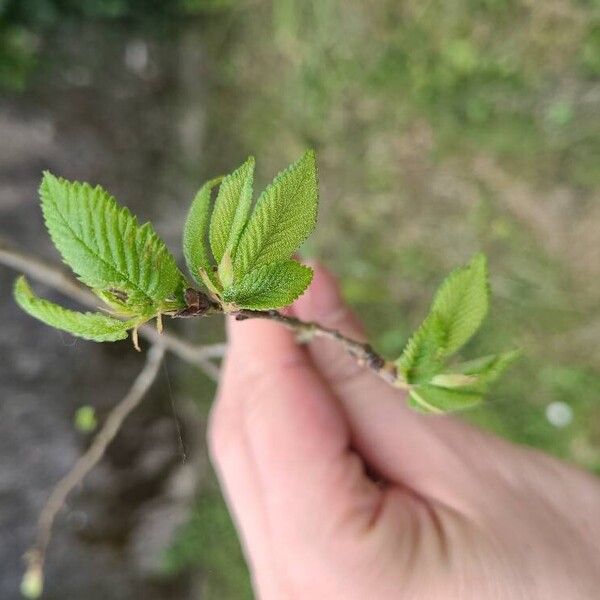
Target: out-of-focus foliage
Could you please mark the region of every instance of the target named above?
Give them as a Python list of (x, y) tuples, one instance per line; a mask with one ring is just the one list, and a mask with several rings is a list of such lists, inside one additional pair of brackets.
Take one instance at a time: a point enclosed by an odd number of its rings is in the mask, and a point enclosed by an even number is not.
[(178, 572), (186, 568), (201, 568), (204, 575), (201, 597), (211, 600), (249, 600), (253, 598), (248, 574), (236, 534), (216, 482), (213, 478), (205, 484), (199, 497), (191, 520), (182, 528), (179, 536), (165, 558), (165, 574)]
[(160, 23), (162, 27), (197, 14), (214, 12), (235, 4), (238, 0), (38, 0), (0, 0), (0, 89), (23, 90), (26, 84), (28, 77), (38, 62), (40, 41), (39, 37), (66, 23), (83, 23), (93, 20), (119, 20), (144, 25)]

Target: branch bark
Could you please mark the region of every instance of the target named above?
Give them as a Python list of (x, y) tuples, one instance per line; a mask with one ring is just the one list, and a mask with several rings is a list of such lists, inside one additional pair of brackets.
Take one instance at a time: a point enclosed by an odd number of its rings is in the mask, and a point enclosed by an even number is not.
[(350, 356), (354, 358), (359, 365), (367, 367), (379, 377), (394, 387), (406, 389), (409, 387), (399, 374), (394, 363), (387, 360), (379, 354), (367, 343), (363, 343), (348, 337), (333, 329), (327, 328), (315, 322), (307, 322), (281, 313), (275, 310), (263, 311), (241, 310), (234, 314), (237, 320), (254, 319), (263, 319), (273, 321), (281, 324), (294, 332), (299, 343), (307, 343), (317, 336), (334, 341), (340, 344)]
[[(0, 263), (25, 274), (38, 281), (92, 309), (96, 309), (98, 305), (98, 298), (61, 269), (34, 256), (17, 249), (4, 239), (0, 237)], [(185, 361), (198, 367), (212, 380), (218, 381), (219, 369), (210, 359), (222, 358), (226, 351), (226, 344), (220, 343), (202, 346), (193, 344), (169, 332), (158, 333), (153, 327), (146, 325), (139, 329), (139, 334), (151, 343), (161, 343), (165, 348)]]
[(103, 456), (108, 446), (115, 437), (127, 417), (139, 404), (157, 377), (166, 349), (165, 345), (158, 343), (152, 345), (147, 354), (145, 366), (139, 374), (125, 397), (112, 409), (102, 427), (85, 453), (80, 457), (72, 468), (54, 487), (39, 516), (35, 543), (25, 556), (28, 567), (23, 579), (24, 584), (32, 582), (41, 595), (43, 583), (43, 573), (46, 554), (52, 531), (53, 524), (58, 513), (64, 505), (69, 494), (87, 475), (98, 463)]

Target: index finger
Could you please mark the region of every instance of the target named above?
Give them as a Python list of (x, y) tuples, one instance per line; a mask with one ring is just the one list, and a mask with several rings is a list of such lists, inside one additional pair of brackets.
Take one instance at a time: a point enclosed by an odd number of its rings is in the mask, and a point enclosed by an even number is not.
[[(288, 543), (313, 545), (328, 531), (324, 525), (334, 523), (336, 512), (346, 521), (350, 510), (368, 521), (377, 505), (378, 489), (365, 475), (362, 462), (350, 449), (350, 434), (345, 416), (333, 394), (315, 370), (307, 353), (297, 345), (291, 333), (278, 324), (257, 320), (239, 322), (229, 321), (230, 348), (225, 378), (217, 403), (217, 410), (239, 411), (241, 432), (221, 432), (221, 435), (245, 435), (251, 462), (255, 465), (258, 481), (257, 490), (275, 533), (283, 535)], [(225, 486), (232, 485), (236, 473), (231, 463), (244, 458), (232, 450), (224, 461), (227, 450), (217, 445), (215, 454)], [(237, 513), (243, 510), (235, 496), (231, 500)], [(212, 435), (218, 438), (220, 432), (216, 428)]]

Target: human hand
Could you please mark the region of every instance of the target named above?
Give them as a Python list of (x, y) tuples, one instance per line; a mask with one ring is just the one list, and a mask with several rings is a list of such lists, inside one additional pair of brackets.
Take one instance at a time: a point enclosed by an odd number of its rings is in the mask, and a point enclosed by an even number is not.
[[(209, 429), (212, 456), (238, 528), (250, 567), (257, 596), (263, 600), (391, 600), (486, 599), (573, 600), (598, 598), (600, 586), (600, 483), (593, 476), (534, 450), (515, 446), (449, 416), (424, 416), (408, 409), (403, 395), (357, 365), (335, 345), (320, 339), (303, 348), (296, 344), (291, 333), (278, 324), (257, 320), (229, 323), (230, 349)], [(317, 267), (312, 287), (292, 308), (294, 314), (361, 339), (363, 330), (341, 300), (332, 276)]]

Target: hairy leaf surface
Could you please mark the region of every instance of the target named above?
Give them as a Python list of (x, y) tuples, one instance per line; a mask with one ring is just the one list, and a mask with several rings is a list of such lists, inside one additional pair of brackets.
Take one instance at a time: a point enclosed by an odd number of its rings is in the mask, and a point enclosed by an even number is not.
[(260, 266), (246, 275), (238, 282), (226, 290), (223, 295), (223, 300), (240, 308), (256, 310), (264, 310), (280, 308), (289, 305), (304, 292), (312, 280), (313, 272), (311, 268), (302, 265), (292, 260), (288, 260)]
[(318, 186), (315, 153), (308, 150), (298, 161), (280, 173), (260, 196), (253, 212), (242, 234), (234, 259), (234, 272), (236, 280), (260, 266), (289, 259), (313, 230), (316, 223), (318, 199)]
[(458, 350), (478, 329), (488, 310), (489, 292), (485, 257), (477, 254), (468, 265), (452, 272), (444, 281), (437, 292), (428, 316), (410, 339), (400, 358), (395, 362), (408, 383), (424, 383), (442, 370), (444, 359)]
[(252, 199), (252, 189), (255, 161), (251, 156), (243, 165), (222, 180), (213, 211), (210, 226), (210, 243), (215, 260), (220, 263), (225, 253), (233, 257), (241, 234), (247, 220), (250, 211)]
[(162, 240), (158, 237), (150, 223), (138, 226), (137, 220), (128, 209), (119, 206), (113, 197), (98, 186), (94, 188), (85, 183), (71, 182), (56, 177), (46, 171), (40, 189), (40, 194), (45, 221), (53, 242), (66, 262), (85, 284), (99, 290), (117, 290), (122, 293), (128, 307), (139, 307), (140, 312), (148, 312), (152, 309), (159, 310), (165, 300), (171, 299), (182, 285), (183, 278), (174, 260)]
[[(195, 282), (199, 285), (204, 284), (200, 276), (201, 269), (211, 277), (213, 265), (207, 241), (207, 231), (209, 224), (211, 205), (211, 191), (223, 179), (219, 177), (206, 182), (200, 189), (193, 200), (184, 225), (183, 244), (183, 252), (188, 270)], [(216, 278), (212, 277), (213, 284), (217, 286)]]
[(489, 304), (489, 290), (486, 261), (484, 255), (478, 254), (473, 258), (469, 264), (452, 272), (443, 283), (435, 296), (431, 311), (438, 316), (443, 332), (442, 346), (444, 355), (449, 356), (458, 350), (470, 339), (480, 326), (487, 313)]
[(133, 328), (136, 324), (136, 320), (121, 321), (99, 313), (83, 313), (70, 310), (36, 296), (32, 291), (25, 278), (21, 276), (16, 280), (14, 288), (14, 296), (17, 303), (28, 314), (51, 326), (81, 338), (98, 342), (115, 341), (127, 338), (127, 330)]
[(436, 314), (430, 314), (409, 340), (400, 358), (396, 361), (396, 365), (408, 383), (416, 383), (428, 380), (442, 369), (442, 365), (440, 349), (444, 339), (444, 332), (442, 326)]

